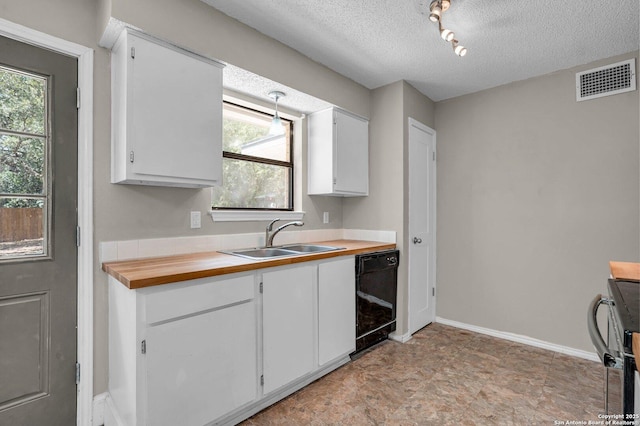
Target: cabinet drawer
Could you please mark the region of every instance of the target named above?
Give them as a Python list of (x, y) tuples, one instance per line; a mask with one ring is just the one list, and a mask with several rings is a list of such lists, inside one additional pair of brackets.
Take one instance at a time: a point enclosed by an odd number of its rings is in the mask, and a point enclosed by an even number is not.
[(199, 312), (218, 308), (253, 299), (255, 295), (254, 274), (230, 278), (206, 278), (194, 280), (147, 289), (138, 290), (144, 297), (145, 314), (143, 320), (148, 324), (154, 323)]

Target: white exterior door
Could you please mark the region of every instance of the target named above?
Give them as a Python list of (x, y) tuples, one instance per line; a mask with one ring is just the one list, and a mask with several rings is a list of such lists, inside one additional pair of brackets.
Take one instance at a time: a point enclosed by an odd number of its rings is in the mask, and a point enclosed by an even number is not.
[(435, 320), (435, 203), (436, 197), (436, 164), (435, 160), (436, 132), (432, 129), (409, 117), (409, 251), (409, 332), (412, 334)]

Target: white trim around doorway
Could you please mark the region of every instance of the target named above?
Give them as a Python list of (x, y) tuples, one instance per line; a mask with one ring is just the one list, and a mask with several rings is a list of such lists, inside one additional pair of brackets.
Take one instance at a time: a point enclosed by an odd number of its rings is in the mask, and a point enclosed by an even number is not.
[(92, 421), (93, 391), (93, 208), (93, 49), (49, 35), (33, 29), (0, 18), (0, 35), (28, 44), (48, 49), (58, 53), (78, 58), (78, 86), (80, 90), (81, 100), (78, 115), (78, 223), (80, 229), (80, 245), (78, 249), (77, 278), (77, 360), (81, 368), (81, 376), (77, 388), (77, 425), (90, 425)]

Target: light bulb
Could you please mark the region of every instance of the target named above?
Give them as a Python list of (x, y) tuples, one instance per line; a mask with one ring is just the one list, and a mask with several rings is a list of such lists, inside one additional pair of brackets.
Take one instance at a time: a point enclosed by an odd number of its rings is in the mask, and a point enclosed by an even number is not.
[(275, 116), (274, 116), (269, 129), (268, 134), (270, 136), (277, 135), (281, 135), (285, 134), (285, 129), (277, 112), (276, 112)]
[(433, 22), (437, 22), (439, 21), (441, 17), (442, 9), (437, 3), (433, 4), (430, 10), (430, 12), (429, 19)]
[(442, 39), (448, 42), (452, 41), (455, 35), (453, 31), (446, 29), (442, 29), (440, 34)]
[(460, 45), (456, 45), (454, 48), (454, 53), (461, 57), (465, 56), (467, 54), (467, 50), (464, 46)]

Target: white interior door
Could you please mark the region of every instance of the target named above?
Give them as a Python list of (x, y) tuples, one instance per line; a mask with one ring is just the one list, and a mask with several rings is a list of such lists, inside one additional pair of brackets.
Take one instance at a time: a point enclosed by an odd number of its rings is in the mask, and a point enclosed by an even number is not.
[(409, 251), (409, 332), (412, 334), (435, 320), (435, 211), (436, 189), (436, 165), (435, 158), (436, 132), (432, 129), (409, 117)]

